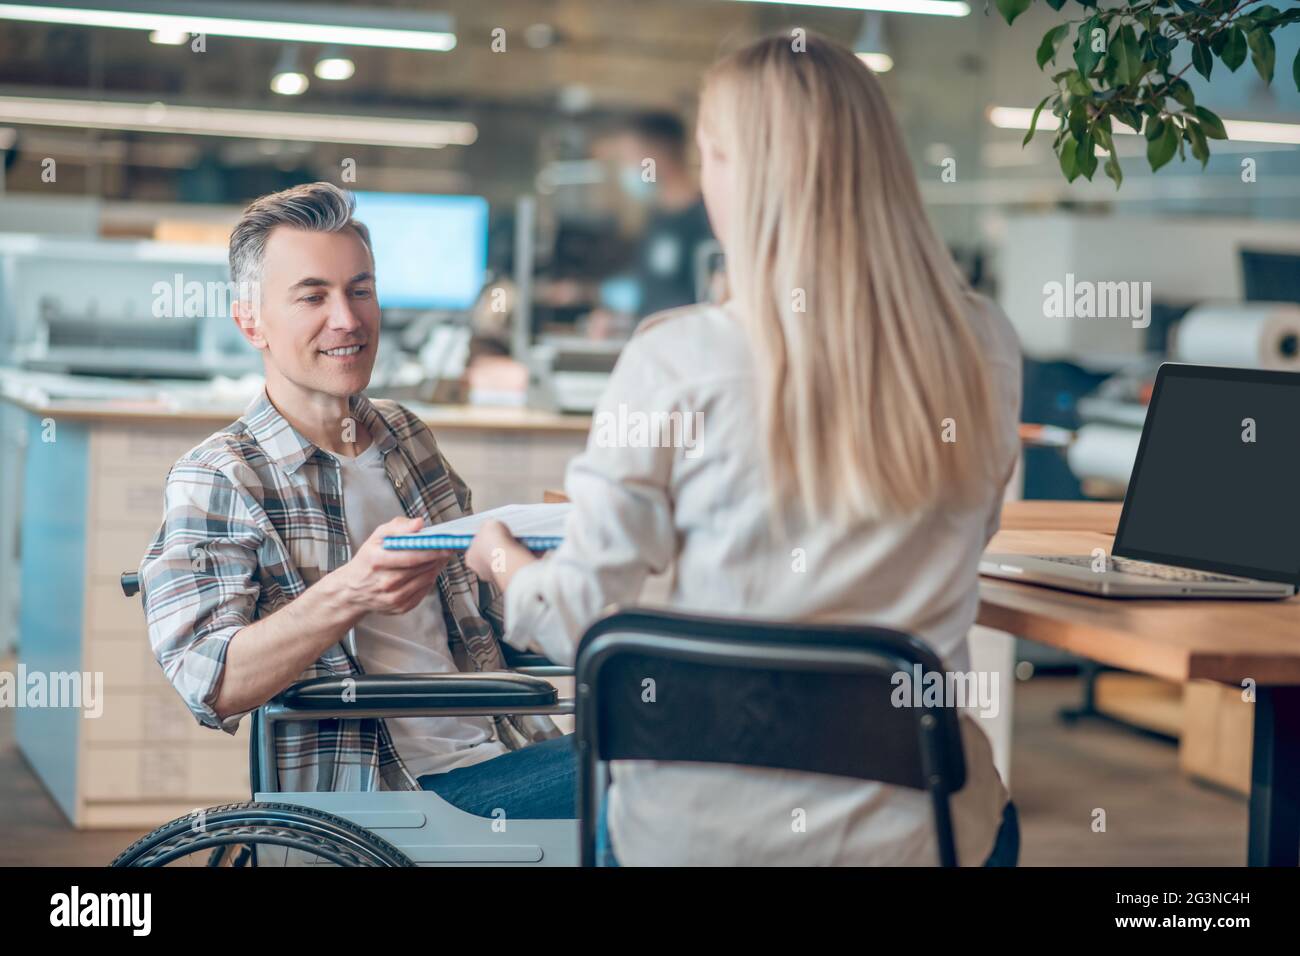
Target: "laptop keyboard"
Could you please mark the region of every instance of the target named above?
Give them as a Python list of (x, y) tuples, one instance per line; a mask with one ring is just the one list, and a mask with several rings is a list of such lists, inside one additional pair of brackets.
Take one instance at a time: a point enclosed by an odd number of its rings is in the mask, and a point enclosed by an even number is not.
[[(1107, 559), (1109, 570), (1172, 581), (1225, 582), (1240, 582), (1247, 579), (1222, 575), (1191, 569), (1117, 557), (1111, 557)], [(1091, 567), (1095, 559), (1087, 556), (1039, 556), (1041, 560), (1073, 566)]]

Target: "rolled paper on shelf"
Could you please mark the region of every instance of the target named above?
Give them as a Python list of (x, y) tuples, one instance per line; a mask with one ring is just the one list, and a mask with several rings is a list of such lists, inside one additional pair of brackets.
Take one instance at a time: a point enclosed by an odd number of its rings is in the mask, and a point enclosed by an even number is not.
[(1127, 484), (1135, 461), (1142, 430), (1117, 425), (1097, 424), (1084, 424), (1076, 433), (1075, 440), (1068, 449), (1067, 460), (1072, 473), (1081, 480), (1100, 479), (1122, 486)]
[(1204, 305), (1192, 309), (1174, 330), (1173, 358), (1185, 363), (1294, 371), (1300, 371), (1300, 305), (1288, 303), (1244, 303), (1232, 305)]

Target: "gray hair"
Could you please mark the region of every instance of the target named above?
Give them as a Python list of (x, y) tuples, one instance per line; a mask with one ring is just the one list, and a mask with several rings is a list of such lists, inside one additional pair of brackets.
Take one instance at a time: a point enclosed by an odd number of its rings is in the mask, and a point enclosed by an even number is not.
[(368, 228), (352, 217), (356, 201), (352, 194), (325, 181), (297, 186), (258, 198), (246, 208), (231, 235), (229, 245), (229, 260), (232, 283), (236, 289), (254, 288), (260, 282), (267, 238), (274, 228), (283, 225), (314, 232), (338, 232), (351, 227), (359, 236), (374, 259)]

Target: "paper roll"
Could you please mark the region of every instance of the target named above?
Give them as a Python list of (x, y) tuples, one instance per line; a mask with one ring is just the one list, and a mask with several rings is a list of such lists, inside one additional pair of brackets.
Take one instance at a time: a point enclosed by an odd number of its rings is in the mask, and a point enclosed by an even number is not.
[(1285, 303), (1246, 303), (1234, 305), (1206, 305), (1193, 308), (1174, 330), (1173, 356), (1178, 362), (1293, 371), (1300, 371), (1300, 305)]
[(1075, 440), (1067, 452), (1067, 460), (1072, 473), (1081, 480), (1100, 479), (1122, 486), (1127, 484), (1135, 461), (1141, 434), (1140, 429), (1104, 424), (1086, 424), (1077, 431)]

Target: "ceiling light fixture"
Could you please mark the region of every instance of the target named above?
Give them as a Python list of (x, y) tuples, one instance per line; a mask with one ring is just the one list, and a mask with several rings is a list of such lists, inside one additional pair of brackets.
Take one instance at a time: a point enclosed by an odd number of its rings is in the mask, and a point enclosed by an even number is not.
[(161, 45), (183, 45), (189, 41), (190, 35), (184, 31), (169, 28), (167, 29), (157, 29), (150, 32), (149, 37), (150, 42)]
[(889, 55), (884, 34), (883, 15), (877, 11), (864, 14), (862, 26), (853, 48), (857, 57), (874, 73), (884, 73), (890, 71), (894, 65), (893, 58)]
[(296, 47), (286, 46), (282, 52), (273, 73), (270, 85), (271, 90), (279, 95), (294, 96), (304, 93), (307, 89), (309, 84), (307, 76), (298, 68), (298, 52)]
[(0, 96), (0, 123), (219, 136), (237, 138), (302, 141), (417, 148), (441, 148), (448, 145), (470, 145), (478, 138), (475, 124), (463, 121), (390, 118), (355, 115), (321, 114), (119, 101), (78, 100), (40, 97)]
[(256, 3), (240, 0), (180, 4), (158, 0), (128, 0), (111, 4), (97, 0), (49, 0), (42, 4), (0, 3), (0, 19), (29, 22), (150, 31), (163, 34), (178, 33), (309, 43), (336, 43), (345, 45), (442, 52), (453, 49), (457, 45), (451, 17), (444, 14), (378, 9), (363, 9), (334, 6), (304, 6), (282, 3)]
[(355, 65), (353, 61), (342, 53), (338, 47), (330, 47), (323, 51), (314, 66), (314, 73), (320, 79), (328, 81), (342, 81), (351, 78), (355, 72)]
[[(1223, 119), (1223, 123), (1229, 141), (1290, 144), (1300, 145), (1300, 124)], [(988, 109), (988, 119), (993, 126), (1004, 129), (1019, 130), (1028, 130), (1032, 121), (1034, 109), (998, 106)], [(1037, 129), (1041, 131), (1055, 131), (1059, 124), (1058, 118), (1045, 110), (1039, 117)], [(1118, 123), (1113, 129), (1116, 134), (1139, 135), (1132, 130)]]
[(784, 5), (812, 6), (837, 9), (961, 17), (968, 16), (972, 8), (963, 0), (741, 0), (741, 2), (768, 3), (780, 3)]
[(305, 92), (309, 84), (306, 74), (294, 71), (280, 71), (273, 75), (270, 86), (271, 90), (280, 95), (291, 96), (300, 95)]
[(888, 54), (880, 52), (860, 52), (855, 55), (873, 72), (878, 74), (889, 72), (894, 67), (894, 61)]

